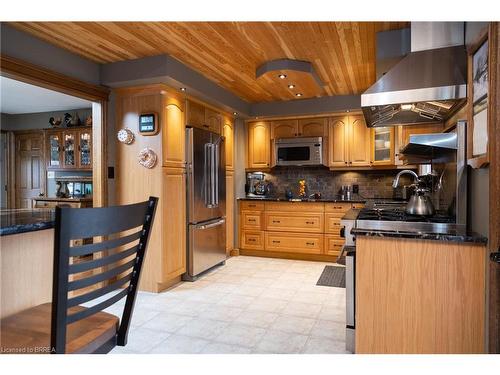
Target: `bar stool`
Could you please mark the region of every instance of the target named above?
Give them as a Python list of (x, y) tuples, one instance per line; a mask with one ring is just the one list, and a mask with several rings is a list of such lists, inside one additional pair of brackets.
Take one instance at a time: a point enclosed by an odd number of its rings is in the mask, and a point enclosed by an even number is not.
[[(156, 197), (150, 197), (148, 201), (131, 205), (101, 208), (78, 208), (56, 207), (56, 217), (54, 241), (53, 294), (52, 303), (47, 303), (25, 310), (2, 319), (0, 323), (0, 349), (2, 353), (107, 353), (117, 345), (125, 346), (133, 312), (139, 279), (158, 200)], [(122, 299), (126, 298), (121, 319), (114, 315), (102, 311)], [(75, 240), (93, 237), (105, 237), (105, 241), (74, 246)], [(94, 255), (101, 252), (103, 257), (90, 257), (91, 261), (71, 262), (72, 257)], [(77, 279), (74, 275), (90, 271), (91, 276)], [(92, 301), (96, 304), (90, 307), (80, 306)]]

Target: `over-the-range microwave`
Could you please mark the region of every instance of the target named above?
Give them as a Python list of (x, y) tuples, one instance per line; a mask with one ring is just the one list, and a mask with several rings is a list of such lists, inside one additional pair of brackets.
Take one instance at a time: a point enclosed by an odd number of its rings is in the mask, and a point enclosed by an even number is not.
[(274, 153), (277, 166), (292, 166), (315, 165), (321, 165), (323, 161), (323, 153), (322, 149), (323, 145), (323, 141), (322, 137), (304, 137), (300, 138), (282, 138), (274, 140)]

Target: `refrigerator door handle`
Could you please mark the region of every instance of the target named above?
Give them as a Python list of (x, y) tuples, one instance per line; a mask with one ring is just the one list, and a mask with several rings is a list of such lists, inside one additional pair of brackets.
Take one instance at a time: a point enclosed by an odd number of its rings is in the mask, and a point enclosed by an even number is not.
[(225, 219), (224, 218), (209, 224), (200, 224), (195, 226), (196, 229), (207, 229), (215, 227), (221, 225), (225, 223)]
[(219, 189), (219, 147), (218, 143), (217, 143), (213, 145), (214, 161), (213, 171), (215, 183), (214, 184), (213, 194), (214, 200), (214, 207), (218, 207), (219, 203), (219, 193), (218, 195)]
[(211, 206), (211, 155), (210, 144), (206, 142), (204, 149), (204, 175), (203, 180), (204, 184), (203, 189), (204, 187), (204, 202), (206, 207), (210, 208)]

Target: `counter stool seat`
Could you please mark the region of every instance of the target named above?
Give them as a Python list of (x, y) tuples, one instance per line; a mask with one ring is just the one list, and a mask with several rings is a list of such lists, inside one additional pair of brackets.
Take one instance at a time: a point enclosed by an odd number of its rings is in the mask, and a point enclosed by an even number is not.
[[(45, 303), (4, 318), (0, 321), (1, 333), (1, 341), (0, 346), (3, 353), (8, 354), (46, 354), (50, 352), (51, 330), (51, 317), (52, 303)], [(86, 318), (69, 325), (67, 330), (66, 343), (66, 353), (92, 353), (116, 337), (119, 325), (119, 317), (105, 312), (99, 312)], [(80, 306), (76, 306), (68, 309), (71, 314), (87, 308)]]

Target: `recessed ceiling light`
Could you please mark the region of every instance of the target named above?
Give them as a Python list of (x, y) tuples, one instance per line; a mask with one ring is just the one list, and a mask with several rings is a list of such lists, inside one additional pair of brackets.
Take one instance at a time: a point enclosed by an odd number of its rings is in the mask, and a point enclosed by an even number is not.
[(297, 93), (295, 95), (298, 97), (300, 97), (304, 94), (300, 93)]
[(185, 87), (181, 87), (180, 90), (184, 92), (186, 91), (186, 88)]
[(281, 79), (285, 79), (287, 76), (284, 74), (280, 74), (277, 76)]
[(412, 109), (413, 105), (411, 104), (401, 104), (400, 108), (402, 109), (400, 110), (404, 110), (407, 111)]
[(349, 111), (351, 110), (346, 110), (347, 113), (351, 112)]
[(239, 114), (237, 112), (233, 112), (234, 117), (235, 116)]
[(295, 85), (294, 84), (290, 84), (289, 83), (288, 88), (291, 89), (295, 88)]

